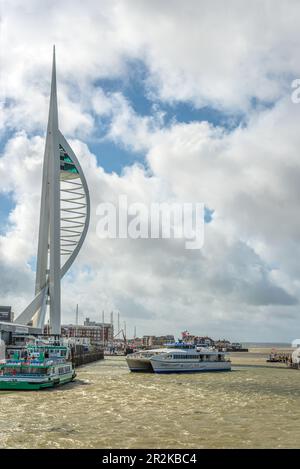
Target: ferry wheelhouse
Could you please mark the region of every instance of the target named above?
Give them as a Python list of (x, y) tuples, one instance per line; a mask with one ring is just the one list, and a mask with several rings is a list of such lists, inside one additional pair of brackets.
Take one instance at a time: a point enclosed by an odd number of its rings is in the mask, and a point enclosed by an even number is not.
[(50, 344), (44, 345), (37, 345), (31, 344), (18, 351), (14, 351), (12, 355), (0, 363), (0, 390), (36, 390), (48, 388), (67, 383), (73, 380), (76, 376), (70, 353), (70, 348), (63, 346)]

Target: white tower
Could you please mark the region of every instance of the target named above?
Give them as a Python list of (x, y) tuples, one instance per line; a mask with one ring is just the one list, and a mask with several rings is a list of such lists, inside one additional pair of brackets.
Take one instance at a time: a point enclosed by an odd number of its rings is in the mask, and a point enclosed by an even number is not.
[(15, 321), (16, 323), (25, 325), (33, 319), (33, 325), (39, 328), (43, 328), (45, 319), (47, 305), (50, 305), (50, 334), (61, 334), (61, 279), (68, 270), (77, 256), (87, 233), (90, 216), (90, 204), (88, 187), (82, 170), (76, 156), (59, 129), (58, 120), (55, 51), (54, 46), (53, 55), (51, 89), (49, 113), (43, 167), (43, 171), (38, 248), (35, 293), (35, 297)]

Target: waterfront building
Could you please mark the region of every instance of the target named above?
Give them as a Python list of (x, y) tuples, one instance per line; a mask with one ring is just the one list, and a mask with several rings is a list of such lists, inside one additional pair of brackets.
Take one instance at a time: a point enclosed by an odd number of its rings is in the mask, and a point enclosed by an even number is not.
[(9, 344), (13, 343), (15, 339), (21, 337), (25, 335), (28, 336), (32, 334), (33, 335), (37, 335), (41, 333), (41, 329), (35, 327), (25, 326), (15, 323), (5, 321), (1, 321), (0, 324), (0, 339), (1, 339), (6, 343), (4, 344)]
[(12, 310), (11, 306), (0, 306), (0, 322), (9, 322), (9, 323), (13, 322), (14, 318), (14, 314), (12, 311)]
[(215, 344), (214, 340), (211, 338), (207, 336), (194, 336), (193, 339), (193, 343), (199, 345), (210, 347), (213, 347)]
[(226, 350), (230, 348), (231, 344), (232, 343), (228, 340), (224, 339), (220, 339), (216, 341), (215, 344), (216, 347), (223, 350), (223, 349)]
[(61, 326), (61, 332), (63, 337), (85, 338), (89, 339), (92, 345), (101, 345), (104, 343), (106, 344), (113, 341), (113, 327), (111, 323), (96, 323), (96, 325), (73, 325), (73, 324)]
[(174, 342), (174, 335), (165, 335), (161, 336), (149, 335), (144, 335), (142, 339), (142, 345), (146, 347), (161, 346), (165, 345), (167, 343)]
[(128, 339), (127, 343), (129, 343), (127, 344), (135, 348), (139, 348), (143, 347), (143, 338), (137, 337), (131, 339)]
[(145, 347), (151, 347), (153, 344), (153, 342), (155, 338), (155, 336), (149, 335), (144, 335), (142, 338), (142, 345)]
[(87, 318), (84, 321), (84, 326), (86, 326), (100, 328), (100, 330), (101, 334), (103, 329), (104, 331), (104, 336), (108, 338), (104, 340), (110, 341), (113, 341), (114, 337), (114, 329), (113, 322), (108, 323), (103, 321), (104, 322), (91, 321), (89, 317), (85, 317)]
[(195, 344), (203, 346), (212, 347), (215, 345), (215, 341), (211, 338), (207, 336), (202, 336), (190, 334), (188, 331), (184, 331), (183, 333), (182, 331), (182, 341), (186, 343), (190, 343)]

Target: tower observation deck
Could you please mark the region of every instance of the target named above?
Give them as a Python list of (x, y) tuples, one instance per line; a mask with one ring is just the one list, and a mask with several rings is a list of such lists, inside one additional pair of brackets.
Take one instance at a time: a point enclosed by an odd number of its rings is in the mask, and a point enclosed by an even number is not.
[(78, 160), (72, 149), (59, 129), (58, 118), (55, 48), (53, 47), (53, 58), (50, 103), (43, 166), (38, 246), (35, 291), (35, 295), (32, 301), (16, 319), (14, 323), (27, 325), (31, 320), (35, 328), (43, 328), (45, 321), (47, 308), (49, 304), (50, 333), (59, 335), (61, 331), (61, 280), (73, 263), (79, 252), (87, 234), (90, 217), (90, 203), (89, 192), (85, 177)]

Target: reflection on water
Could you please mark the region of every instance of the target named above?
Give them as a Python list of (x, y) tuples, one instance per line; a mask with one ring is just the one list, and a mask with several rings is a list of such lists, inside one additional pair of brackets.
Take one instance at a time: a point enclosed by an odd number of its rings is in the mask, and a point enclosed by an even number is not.
[(15, 448), (176, 448), (299, 447), (300, 437), (300, 372), (282, 367), (234, 367), (232, 373), (214, 373), (171, 375), (137, 374), (129, 373), (124, 357), (110, 357), (104, 361), (94, 363), (78, 369), (78, 380), (55, 390), (34, 392), (0, 392), (0, 447)]

